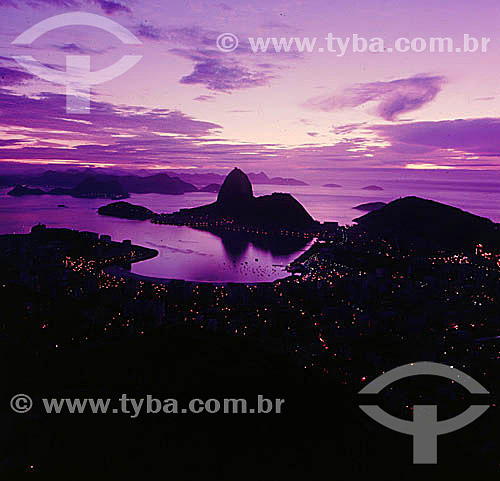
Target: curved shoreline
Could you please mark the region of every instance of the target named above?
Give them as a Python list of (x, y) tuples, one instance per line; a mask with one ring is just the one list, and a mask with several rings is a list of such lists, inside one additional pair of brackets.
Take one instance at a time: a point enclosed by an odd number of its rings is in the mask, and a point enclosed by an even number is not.
[(241, 282), (233, 281), (220, 281), (198, 280), (190, 280), (170, 278), (162, 278), (142, 275), (134, 273), (129, 270), (119, 266), (114, 265), (114, 266), (105, 267), (104, 272), (114, 276), (127, 278), (139, 281), (157, 283), (167, 285), (173, 282), (181, 282), (189, 284), (200, 284), (223, 285), (236, 284), (247, 285), (270, 284), (290, 278), (295, 276), (288, 276), (270, 281)]

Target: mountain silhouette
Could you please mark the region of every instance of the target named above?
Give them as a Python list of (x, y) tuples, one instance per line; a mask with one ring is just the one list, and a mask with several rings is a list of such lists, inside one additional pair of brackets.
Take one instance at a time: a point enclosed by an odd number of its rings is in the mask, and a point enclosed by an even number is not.
[(358, 224), (357, 228), (361, 229), (373, 235), (395, 241), (402, 244), (443, 248), (473, 249), (477, 243), (499, 242), (500, 238), (500, 232), (499, 225), (487, 219), (448, 205), (414, 196), (409, 196), (392, 201), (383, 207), (368, 213), (354, 220)]
[(220, 207), (226, 209), (230, 208), (245, 207), (253, 198), (253, 192), (252, 185), (248, 177), (244, 172), (237, 168), (234, 168), (226, 177), (219, 191), (216, 203)]
[(273, 230), (280, 229), (301, 230), (310, 228), (318, 224), (295, 198), (287, 193), (276, 193), (258, 197), (254, 197), (251, 183), (247, 175), (240, 169), (234, 168), (226, 177), (221, 187), (216, 202), (204, 206), (188, 209), (182, 209), (178, 213), (161, 215), (161, 221), (168, 223), (205, 222), (213, 223), (219, 220), (232, 220), (237, 224), (243, 226), (262, 228)]

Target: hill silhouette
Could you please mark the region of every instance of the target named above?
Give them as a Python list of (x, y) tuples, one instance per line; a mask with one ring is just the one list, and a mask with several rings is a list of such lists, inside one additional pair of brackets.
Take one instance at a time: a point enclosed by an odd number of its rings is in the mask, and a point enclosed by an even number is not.
[(357, 228), (379, 237), (383, 237), (400, 243), (442, 248), (456, 248), (471, 249), (478, 243), (499, 243), (500, 239), (499, 225), (487, 219), (448, 205), (417, 197), (411, 196), (396, 200), (377, 210), (368, 213), (354, 220), (358, 224)]
[(221, 185), (216, 183), (211, 183), (213, 184), (209, 184), (199, 189), (199, 192), (205, 192), (214, 193), (218, 193), (221, 187)]
[(146, 220), (151, 218), (154, 212), (142, 206), (131, 204), (127, 202), (119, 201), (121, 202), (115, 202), (98, 208), (98, 212), (100, 215), (104, 215), (135, 220)]
[(47, 193), (40, 189), (36, 188), (31, 188), (18, 184), (13, 188), (13, 189), (8, 192), (8, 195), (16, 197), (18, 197), (30, 195), (45, 195), (43, 194)]
[(234, 168), (226, 177), (219, 191), (217, 199), (217, 205), (222, 208), (226, 209), (231, 207), (242, 206), (253, 199), (253, 192), (252, 185), (248, 177), (244, 172), (237, 168)]
[[(0, 185), (17, 185), (15, 184), (46, 187), (53, 187), (53, 189), (46, 193), (54, 195), (69, 195), (86, 197), (92, 194), (113, 194), (126, 197), (130, 193), (153, 193), (175, 195), (179, 195), (189, 192), (194, 192), (198, 190), (195, 186), (178, 178), (162, 173), (144, 176), (128, 174), (124, 175), (109, 174), (102, 169), (75, 169), (66, 171), (47, 171), (41, 174), (0, 175)], [(30, 195), (26, 193), (21, 195)]]

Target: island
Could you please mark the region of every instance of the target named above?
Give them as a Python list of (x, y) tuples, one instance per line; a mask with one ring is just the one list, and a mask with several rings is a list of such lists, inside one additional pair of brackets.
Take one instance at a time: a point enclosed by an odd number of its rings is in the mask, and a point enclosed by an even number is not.
[(153, 215), (152, 211), (142, 206), (131, 204), (127, 202), (120, 201), (103, 206), (98, 208), (98, 214), (103, 215), (134, 220), (144, 220), (151, 219)]
[(129, 195), (117, 181), (101, 181), (90, 177), (85, 179), (75, 187), (70, 189), (59, 187), (47, 191), (37, 188), (30, 188), (22, 185), (18, 185), (7, 194), (18, 197), (24, 196), (37, 195), (68, 195), (77, 198), (103, 198), (120, 199), (129, 197)]
[(277, 177), (269, 178), (265, 173), (261, 171), (260, 173), (252, 173), (248, 174), (249, 179), (252, 183), (257, 184), (278, 185), (301, 186), (307, 186), (308, 184), (302, 181), (292, 178), (287, 178)]
[[(153, 193), (173, 195), (181, 195), (188, 192), (195, 192), (199, 189), (195, 186), (178, 178), (162, 173), (144, 176), (125, 174), (111, 174), (102, 172), (101, 169), (71, 169), (66, 171), (47, 171), (41, 174), (12, 174), (0, 176), (0, 185), (7, 186), (25, 186), (48, 187), (52, 189), (45, 191), (41, 191), (38, 195), (44, 194), (57, 195), (68, 195), (83, 198), (112, 198), (117, 199), (129, 197), (129, 193)], [(25, 192), (20, 195), (33, 195)]]
[(206, 185), (206, 186), (199, 189), (199, 192), (218, 193), (221, 187), (221, 185), (216, 183), (211, 183), (213, 184)]
[[(217, 184), (221, 185), (225, 179), (224, 175), (213, 173), (187, 173), (180, 172), (171, 174), (187, 182), (201, 187), (210, 184)], [(262, 171), (258, 173), (248, 173), (249, 180), (254, 184), (273, 185), (302, 186), (306, 186), (308, 184), (300, 180), (292, 178), (274, 177), (270, 177)]]
[(386, 203), (382, 202), (372, 202), (368, 203), (364, 203), (353, 207), (353, 209), (370, 212), (376, 210), (380, 209), (386, 205)]
[(363, 190), (380, 191), (385, 190), (381, 187), (376, 185), (369, 185), (362, 188)]
[(332, 188), (340, 188), (343, 186), (338, 184), (332, 183), (327, 183), (329, 184), (324, 184), (323, 187)]
[(42, 195), (46, 194), (46, 192), (40, 189), (31, 188), (24, 186), (18, 184), (11, 190), (7, 193), (8, 195), (16, 197), (26, 196), (33, 195)]

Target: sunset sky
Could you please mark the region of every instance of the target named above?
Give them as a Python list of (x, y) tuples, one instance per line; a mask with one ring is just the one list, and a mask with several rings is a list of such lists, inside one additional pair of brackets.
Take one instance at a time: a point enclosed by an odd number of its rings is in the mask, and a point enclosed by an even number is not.
[[(140, 169), (195, 169), (224, 172), (236, 165), (251, 171), (261, 170), (282, 175), (301, 169), (319, 173), (322, 169), (374, 167), (418, 168), (493, 169), (500, 168), (500, 9), (498, 1), (430, 0), (375, 0), (231, 1), (187, 0), (169, 1), (61, 0), (0, 0), (0, 158), (3, 166), (38, 165), (107, 166)], [(349, 51), (341, 57), (331, 52), (252, 52), (248, 37), (318, 37), (317, 46), (325, 46), (328, 33), (342, 37), (381, 37), (389, 46), (399, 37), (449, 37), (460, 46), (464, 35), (491, 38), (487, 52), (356, 53)], [(28, 55), (56, 70), (65, 71), (66, 55), (90, 55), (92, 71), (107, 67), (126, 55), (143, 55), (137, 66), (115, 79), (93, 87), (90, 114), (66, 114), (65, 87), (41, 80), (22, 68), (11, 56)], [(112, 19), (140, 38), (141, 45), (124, 45), (113, 35), (93, 27), (64, 27), (48, 32), (28, 46), (12, 46), (12, 41), (31, 26), (52, 16), (77, 11), (93, 13)], [(218, 36), (228, 31), (238, 36), (241, 45), (231, 53), (220, 52), (215, 44)]]

